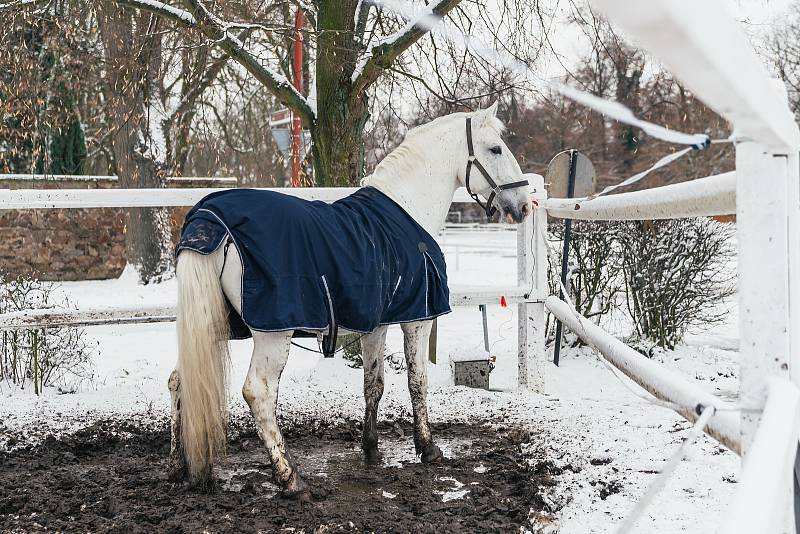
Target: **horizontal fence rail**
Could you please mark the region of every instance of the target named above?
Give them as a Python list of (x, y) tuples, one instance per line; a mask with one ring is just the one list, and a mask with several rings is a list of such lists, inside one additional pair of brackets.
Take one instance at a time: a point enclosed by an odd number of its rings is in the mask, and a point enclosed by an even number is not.
[(731, 406), (680, 375), (647, 358), (603, 330), (598, 326), (579, 314), (566, 303), (554, 296), (549, 296), (545, 302), (545, 306), (574, 333), (601, 353), (606, 360), (658, 399), (674, 404), (678, 413), (691, 422), (696, 421), (699, 416), (696, 410), (698, 405), (715, 407), (717, 412), (704, 431), (738, 455), (741, 451), (738, 413)]
[[(19, 182), (88, 182), (119, 182), (119, 178), (115, 175), (72, 175), (50, 174), (0, 174), (0, 182), (8, 181)], [(171, 176), (164, 179), (167, 184), (174, 183), (178, 184), (183, 183), (197, 183), (224, 184), (230, 186), (234, 186), (238, 183), (238, 179), (234, 177), (211, 177)]]
[[(149, 188), (141, 189), (0, 189), (0, 209), (26, 209), (89, 208), (120, 208), (193, 206), (206, 195), (226, 189), (222, 188)], [(318, 187), (307, 187), (303, 188), (259, 188), (259, 190), (274, 191), (308, 200), (317, 200), (332, 202), (356, 191), (358, 188)], [(464, 188), (459, 188), (454, 197), (453, 202), (473, 202)]]
[[(73, 326), (90, 326), (124, 324), (135, 324), (153, 322), (171, 322), (175, 320), (177, 309), (173, 306), (161, 306), (153, 307), (131, 306), (129, 307), (95, 307), (78, 310), (62, 308), (17, 311), (0, 314), (0, 331), (11, 330), (23, 330), (37, 328)], [(505, 297), (507, 305), (544, 301), (545, 295), (532, 295), (529, 288), (519, 287), (485, 287), (463, 286), (450, 291), (450, 306), (476, 306), (480, 304), (500, 304), (500, 298)]]
[(547, 211), (549, 215), (561, 218), (584, 220), (645, 220), (727, 215), (736, 213), (736, 172), (726, 173), (675, 184), (638, 191), (599, 197), (591, 199), (548, 199), (540, 204)]

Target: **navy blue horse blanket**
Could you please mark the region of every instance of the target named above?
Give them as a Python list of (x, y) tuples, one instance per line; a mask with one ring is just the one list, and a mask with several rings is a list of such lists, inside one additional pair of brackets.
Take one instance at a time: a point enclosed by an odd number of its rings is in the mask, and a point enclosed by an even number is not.
[(309, 201), (276, 192), (247, 189), (233, 189), (210, 194), (193, 207), (186, 217), (176, 252), (191, 250), (206, 255), (231, 243), (236, 247), (243, 264), (241, 317), (230, 308), (231, 333), (234, 339), (250, 337), (249, 328), (260, 331), (304, 330), (308, 331), (331, 330), (334, 335), (337, 327), (357, 332), (371, 332), (380, 325), (430, 319), (450, 311), (445, 261), (437, 242), (394, 201), (373, 187), (364, 187), (349, 196), (330, 204), (320, 201)]

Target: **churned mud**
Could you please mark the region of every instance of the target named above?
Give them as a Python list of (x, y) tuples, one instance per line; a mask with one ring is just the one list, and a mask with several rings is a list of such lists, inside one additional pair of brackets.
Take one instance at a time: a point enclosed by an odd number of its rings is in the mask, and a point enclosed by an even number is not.
[(431, 532), (476, 531), (509, 532), (532, 528), (531, 517), (541, 521), (549, 511), (544, 495), (558, 473), (551, 463), (538, 460), (526, 432), (510, 429), (497, 431), (482, 425), (439, 425), (434, 434), (447, 459), (437, 465), (422, 465), (415, 456), (408, 422), (381, 423), (379, 430), (384, 458), (381, 465), (366, 465), (359, 449), (360, 427), (355, 423), (334, 426), (292, 425), (285, 432), (291, 450), (314, 493), (313, 503), (298, 503), (281, 497), (274, 483), (266, 455), (252, 428), (235, 428), (226, 459), (216, 469), (217, 486), (213, 493), (202, 493), (183, 484), (167, 481), (168, 432), (163, 428), (146, 430), (128, 423), (107, 420), (60, 439), (48, 438), (36, 447), (0, 454), (0, 532), (327, 532)]

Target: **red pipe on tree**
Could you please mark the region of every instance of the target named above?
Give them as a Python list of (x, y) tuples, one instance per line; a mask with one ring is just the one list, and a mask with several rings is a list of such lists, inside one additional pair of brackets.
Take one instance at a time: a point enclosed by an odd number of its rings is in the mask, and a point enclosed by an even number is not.
[[(303, 93), (303, 46), (302, 29), (304, 25), (304, 14), (301, 8), (298, 7), (295, 18), (295, 32), (293, 48), (293, 58), (294, 86), (301, 93)], [(301, 120), (298, 114), (293, 113), (292, 130), (292, 187), (300, 187), (301, 143), (302, 127)]]

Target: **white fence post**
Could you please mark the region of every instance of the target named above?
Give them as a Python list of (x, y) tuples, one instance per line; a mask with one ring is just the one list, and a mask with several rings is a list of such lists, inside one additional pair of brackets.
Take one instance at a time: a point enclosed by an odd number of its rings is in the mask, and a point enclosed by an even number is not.
[[(791, 347), (789, 287), (790, 270), (789, 261), (789, 199), (788, 156), (768, 153), (763, 144), (747, 141), (736, 145), (738, 267), (740, 340), (741, 367), (740, 384), (741, 405), (744, 409), (741, 415), (742, 448), (745, 453), (754, 439), (766, 397), (766, 379), (770, 376), (789, 377)], [(798, 236), (795, 230), (792, 234), (796, 240)]]
[(790, 379), (800, 388), (800, 157), (796, 151), (789, 154), (787, 160), (789, 228), (788, 233), (789, 273), (789, 289), (790, 319), (789, 328), (791, 339), (791, 351), (789, 365)]
[[(547, 223), (547, 212), (542, 209), (534, 209), (532, 215), (517, 227), (517, 237), (518, 285), (530, 289), (527, 301), (518, 304), (518, 387), (535, 393), (544, 393), (546, 356), (545, 351), (545, 312), (542, 294), (547, 288), (547, 251), (546, 247)], [(542, 176), (530, 174), (526, 175), (530, 182), (534, 198), (538, 201), (543, 201), (546, 197)]]

